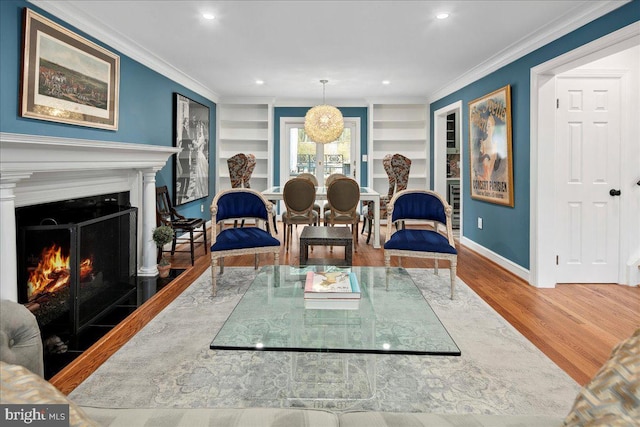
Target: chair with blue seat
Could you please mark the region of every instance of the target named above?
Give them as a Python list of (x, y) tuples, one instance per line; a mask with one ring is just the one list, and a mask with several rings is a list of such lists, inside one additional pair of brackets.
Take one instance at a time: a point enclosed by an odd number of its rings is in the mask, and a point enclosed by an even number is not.
[[(426, 190), (403, 190), (395, 194), (387, 206), (387, 235), (384, 247), (385, 266), (390, 267), (390, 256), (397, 256), (401, 265), (401, 257), (414, 257), (435, 259), (435, 274), (438, 275), (438, 260), (445, 260), (449, 261), (451, 281), (451, 299), (454, 299), (454, 290), (456, 277), (457, 253), (453, 236), (451, 221), (452, 208), (441, 195), (435, 192)], [(416, 223), (416, 228), (407, 228), (398, 226), (407, 222)], [(428, 223), (429, 228), (417, 228)]]
[[(224, 257), (251, 254), (255, 254), (255, 268), (258, 269), (259, 254), (268, 253), (273, 253), (275, 266), (279, 263), (280, 242), (276, 237), (270, 226), (274, 214), (270, 202), (265, 199), (260, 192), (249, 188), (236, 188), (219, 192), (212, 201), (211, 208), (212, 223), (211, 232), (211, 268), (213, 293), (215, 297), (218, 259), (220, 259), (220, 275), (224, 270)], [(225, 223), (229, 221), (233, 222), (239, 220), (256, 221), (254, 226), (248, 224), (243, 227), (233, 227), (225, 228)]]

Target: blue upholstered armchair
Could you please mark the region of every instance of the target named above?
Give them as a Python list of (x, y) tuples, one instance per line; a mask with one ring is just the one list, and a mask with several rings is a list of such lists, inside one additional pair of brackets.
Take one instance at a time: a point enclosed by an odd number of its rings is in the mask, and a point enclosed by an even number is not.
[[(410, 257), (431, 258), (435, 260), (435, 274), (438, 274), (438, 260), (443, 259), (449, 261), (451, 281), (451, 299), (453, 299), (456, 276), (457, 256), (451, 223), (452, 208), (438, 193), (425, 190), (404, 190), (395, 194), (387, 206), (387, 235), (384, 247), (385, 266), (390, 267), (390, 256), (397, 256), (400, 260), (404, 256)], [(415, 227), (405, 228), (404, 224), (409, 221), (424, 226), (420, 228)]]
[[(211, 268), (213, 292), (214, 297), (216, 293), (216, 268), (220, 258), (220, 275), (224, 269), (224, 257), (251, 254), (255, 254), (255, 267), (257, 270), (259, 253), (274, 253), (274, 264), (279, 264), (280, 241), (275, 237), (275, 233), (270, 227), (270, 223), (274, 216), (271, 204), (257, 191), (247, 188), (235, 188), (218, 193), (212, 202), (211, 207), (212, 222), (211, 233)], [(233, 227), (225, 228), (225, 222), (243, 220), (255, 220), (255, 226), (249, 225), (237, 228)]]

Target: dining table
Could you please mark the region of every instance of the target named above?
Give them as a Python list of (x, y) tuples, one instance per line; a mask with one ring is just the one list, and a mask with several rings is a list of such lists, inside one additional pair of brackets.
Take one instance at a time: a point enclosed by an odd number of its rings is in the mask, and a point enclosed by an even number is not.
[[(380, 248), (380, 193), (369, 187), (360, 187), (360, 201), (372, 201), (374, 204), (374, 218), (373, 227), (374, 237), (373, 248)], [(268, 200), (274, 200), (278, 201), (283, 200), (283, 192), (284, 186), (273, 186), (262, 191), (262, 195)], [(316, 186), (316, 200), (327, 200), (327, 186)], [(323, 217), (323, 211), (320, 212), (320, 217)], [(321, 205), (321, 211), (323, 208)]]

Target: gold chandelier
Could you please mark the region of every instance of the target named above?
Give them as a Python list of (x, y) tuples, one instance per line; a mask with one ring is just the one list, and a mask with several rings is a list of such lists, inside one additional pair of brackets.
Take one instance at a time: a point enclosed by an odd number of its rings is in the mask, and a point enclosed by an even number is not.
[(306, 113), (304, 126), (305, 132), (310, 138), (314, 142), (323, 144), (333, 142), (342, 134), (344, 127), (344, 121), (340, 110), (333, 106), (326, 105), (325, 100), (325, 85), (329, 80), (319, 80), (323, 85), (323, 104), (310, 108)]

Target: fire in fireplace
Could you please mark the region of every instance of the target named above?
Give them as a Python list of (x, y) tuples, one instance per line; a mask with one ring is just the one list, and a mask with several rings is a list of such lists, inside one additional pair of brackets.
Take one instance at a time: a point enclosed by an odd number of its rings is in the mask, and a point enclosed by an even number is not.
[[(63, 254), (62, 247), (54, 243), (50, 247), (44, 248), (36, 267), (29, 271), (29, 275), (27, 283), (27, 293), (28, 303), (36, 299), (42, 294), (53, 293), (62, 288), (69, 286), (71, 277), (70, 261), (70, 257)], [(92, 257), (80, 261), (80, 282), (86, 282), (91, 276), (93, 272), (92, 261)]]

